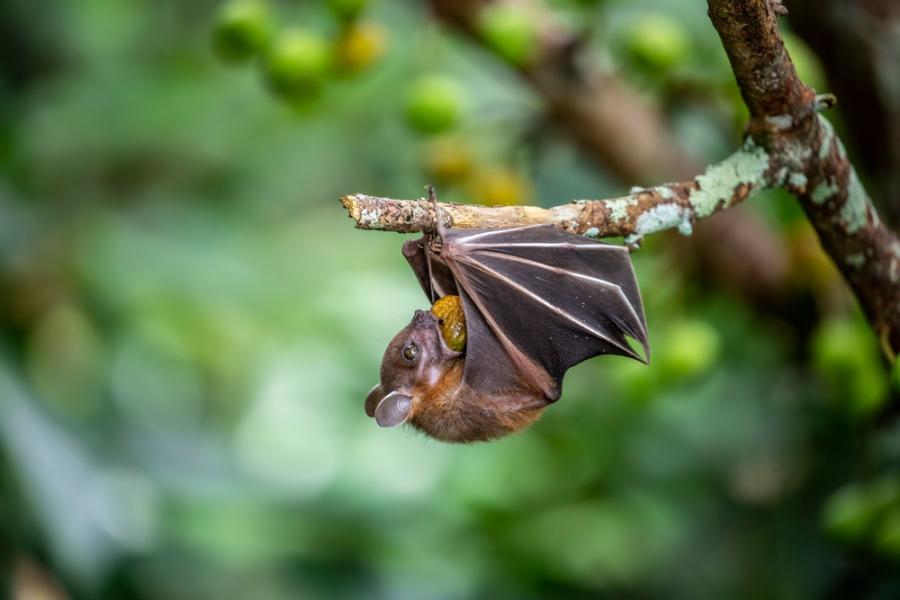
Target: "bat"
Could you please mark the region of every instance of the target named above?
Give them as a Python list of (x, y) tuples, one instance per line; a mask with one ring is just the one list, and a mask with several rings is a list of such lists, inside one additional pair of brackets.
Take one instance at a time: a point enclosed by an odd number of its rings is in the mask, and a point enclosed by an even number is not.
[[(614, 353), (647, 363), (649, 348), (642, 301), (627, 249), (568, 233), (549, 225), (496, 229), (453, 230), (443, 227), (433, 195), (436, 219), (434, 231), (404, 244), (402, 250), (428, 299), (459, 303), (464, 319), (466, 340), (464, 349), (453, 348), (442, 333), (443, 320), (431, 311), (416, 310), (411, 322), (394, 337), (386, 349), (381, 366), (380, 381), (367, 396), (364, 409), (381, 427), (393, 427), (406, 422), (433, 438), (451, 442), (485, 441), (527, 428), (560, 396), (566, 370), (596, 355)], [(628, 344), (629, 336), (643, 347), (643, 356)]]

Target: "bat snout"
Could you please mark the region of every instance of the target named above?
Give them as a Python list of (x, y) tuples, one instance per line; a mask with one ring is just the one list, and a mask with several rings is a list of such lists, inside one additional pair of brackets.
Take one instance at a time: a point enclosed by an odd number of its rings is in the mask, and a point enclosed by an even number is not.
[(429, 311), (420, 310), (416, 310), (412, 320), (412, 325), (417, 328), (427, 328), (432, 327), (438, 324), (438, 318)]

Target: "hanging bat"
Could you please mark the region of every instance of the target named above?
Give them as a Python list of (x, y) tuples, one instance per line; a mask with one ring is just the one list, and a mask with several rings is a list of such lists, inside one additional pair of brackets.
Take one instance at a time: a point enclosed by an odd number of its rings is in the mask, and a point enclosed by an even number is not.
[[(627, 249), (564, 232), (550, 225), (488, 230), (446, 230), (438, 215), (435, 231), (403, 245), (403, 253), (435, 308), (431, 311), (416, 311), (410, 323), (391, 340), (383, 358), (379, 383), (368, 395), (364, 409), (382, 427), (392, 427), (406, 422), (435, 439), (453, 442), (488, 440), (515, 432), (533, 423), (547, 406), (559, 399), (564, 374), (569, 368), (599, 354), (617, 354), (645, 362), (649, 352), (642, 302)], [(448, 323), (458, 330), (464, 317), (465, 347), (446, 333)], [(643, 357), (629, 345), (627, 336), (643, 345)]]

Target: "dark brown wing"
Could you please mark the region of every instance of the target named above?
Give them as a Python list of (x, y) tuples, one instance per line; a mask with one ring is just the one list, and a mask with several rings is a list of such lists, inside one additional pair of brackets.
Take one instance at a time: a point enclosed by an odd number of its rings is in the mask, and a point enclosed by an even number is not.
[[(445, 233), (442, 255), (432, 257), (432, 274), (438, 294), (458, 293), (463, 301), (468, 331), (467, 356), (464, 381), (478, 392), (488, 394), (525, 385), (541, 392), (550, 400), (557, 400), (564, 373), (571, 367), (597, 354), (617, 354), (643, 360), (628, 344), (627, 336), (639, 341), (648, 356), (646, 328), (641, 299), (626, 249), (566, 233), (548, 225), (512, 229), (451, 231)], [(424, 266), (424, 246), (419, 246), (423, 252), (410, 260), (426, 292), (430, 291), (427, 271), (419, 270), (418, 261)]]

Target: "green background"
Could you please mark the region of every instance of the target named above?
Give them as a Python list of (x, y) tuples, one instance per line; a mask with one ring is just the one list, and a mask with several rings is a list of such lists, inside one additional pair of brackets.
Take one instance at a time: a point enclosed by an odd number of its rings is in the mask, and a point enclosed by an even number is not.
[[(0, 140), (0, 555), (5, 585), (21, 590), (53, 580), (75, 598), (421, 598), (736, 597), (805, 598), (848, 593), (888, 599), (900, 593), (900, 427), (884, 415), (890, 385), (874, 338), (817, 249), (794, 265), (795, 281), (820, 268), (824, 284), (799, 284), (789, 292), (795, 318), (776, 317), (678, 266), (673, 235), (651, 240), (633, 256), (646, 306), (654, 360), (649, 368), (614, 357), (590, 360), (569, 372), (563, 396), (530, 431), (489, 444), (445, 446), (407, 429), (380, 430), (362, 411), (385, 345), (426, 300), (398, 251), (404, 236), (355, 230), (336, 198), (354, 192), (403, 198), (418, 197), (428, 180), (420, 159), (429, 141), (411, 130), (404, 117), (405, 89), (422, 74), (449, 73), (466, 90), (468, 110), (456, 133), (477, 148), (478, 162), (511, 166), (541, 205), (624, 193), (627, 185), (590, 163), (558, 132), (547, 133), (536, 152), (526, 142), (541, 116), (538, 101), (497, 57), (441, 30), (418, 3), (377, 1), (366, 15), (387, 29), (390, 47), (381, 62), (356, 77), (330, 82), (320, 98), (300, 108), (287, 106), (266, 89), (257, 66), (230, 67), (216, 60), (209, 41), (219, 4), (209, 1), (86, 0), (66, 2), (4, 2)], [(662, 104), (681, 142), (706, 160), (720, 159), (738, 145), (743, 118), (730, 73), (701, 1), (609, 1), (580, 12), (574, 3), (556, 3), (565, 14), (592, 22), (599, 33), (592, 53)], [(810, 237), (790, 197), (768, 193), (750, 204), (786, 241)], [(635, 28), (662, 15), (678, 31), (661, 43), (678, 60), (654, 65), (632, 47)], [(284, 2), (278, 26), (300, 24), (329, 37), (337, 26), (320, 2)], [(814, 56), (795, 37), (808, 77), (827, 87)], [(672, 102), (685, 80), (701, 91), (702, 102)], [(445, 199), (468, 201), (466, 188), (449, 186)]]

